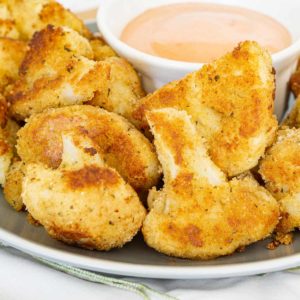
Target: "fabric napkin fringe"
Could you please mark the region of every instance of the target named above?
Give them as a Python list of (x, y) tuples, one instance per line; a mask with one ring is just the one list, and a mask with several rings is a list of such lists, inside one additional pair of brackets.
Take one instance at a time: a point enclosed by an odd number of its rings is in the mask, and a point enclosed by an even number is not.
[[(125, 280), (115, 278), (88, 271), (69, 265), (58, 263), (47, 260), (43, 258), (30, 255), (35, 260), (54, 269), (75, 277), (80, 279), (95, 283), (99, 283), (113, 287), (133, 292), (139, 295), (146, 300), (151, 300), (151, 295), (154, 295), (158, 297), (163, 300), (179, 300), (174, 297), (158, 291), (149, 287), (146, 285), (132, 282)], [(0, 242), (0, 247), (10, 247), (10, 246)]]
[(157, 295), (160, 299), (173, 300), (179, 300), (172, 296), (162, 293), (151, 288), (146, 285), (132, 282), (111, 277), (105, 276), (88, 271), (75, 267), (68, 265), (52, 262), (38, 257), (34, 257), (35, 259), (48, 266), (52, 268), (70, 275), (77, 277), (77, 278), (85, 280), (96, 283), (101, 283), (110, 286), (130, 291), (140, 295), (143, 299), (147, 300), (151, 299), (149, 295)]

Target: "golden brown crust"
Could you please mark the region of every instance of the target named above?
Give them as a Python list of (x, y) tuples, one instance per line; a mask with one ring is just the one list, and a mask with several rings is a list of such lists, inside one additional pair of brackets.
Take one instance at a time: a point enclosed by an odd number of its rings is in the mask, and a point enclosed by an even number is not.
[(66, 135), (62, 132), (63, 149), (63, 161), (57, 169), (51, 169), (40, 163), (31, 163), (27, 164), (22, 190), (22, 196), (27, 209), (34, 219), (44, 226), (51, 236), (62, 241), (90, 249), (109, 250), (116, 247), (122, 247), (126, 242), (130, 241), (140, 228), (145, 217), (145, 210), (136, 193), (122, 178), (115, 170), (107, 166), (98, 152), (91, 157), (90, 153), (86, 153), (83, 148), (93, 148), (91, 141), (85, 136), (72, 135), (70, 132)]
[(294, 73), (291, 77), (290, 83), (291, 89), (295, 96), (298, 96), (300, 93), (300, 71), (298, 71)]
[(291, 111), (287, 117), (283, 122), (282, 124), (283, 126), (287, 126), (291, 128), (300, 128), (300, 97), (298, 97), (295, 102), (293, 107)]
[(11, 103), (10, 113), (17, 119), (23, 120), (33, 114), (41, 112), (48, 108), (52, 108), (87, 103), (99, 106), (127, 117), (131, 115), (132, 107), (144, 94), (139, 77), (131, 65), (123, 59), (116, 57), (112, 57), (99, 62), (93, 61), (94, 54), (89, 41), (71, 29), (50, 26), (35, 34), (29, 45), (30, 49), (25, 56), (20, 69), (20, 78), (13, 87), (8, 98)]
[(64, 178), (67, 184), (71, 189), (76, 190), (80, 190), (86, 188), (90, 186), (95, 186), (100, 185), (104, 183), (109, 187), (111, 185), (115, 185), (118, 181), (118, 177), (115, 172), (109, 169), (105, 168), (100, 168), (96, 166), (92, 165), (75, 171), (70, 171), (64, 172)]
[(19, 155), (25, 163), (32, 162), (41, 162), (50, 167), (58, 167), (61, 162), (62, 152), (61, 133), (66, 132), (73, 131), (90, 138), (94, 143), (94, 148), (102, 153), (107, 163), (117, 169), (124, 178), (136, 189), (146, 189), (151, 187), (157, 183), (160, 175), (159, 170), (159, 166), (154, 149), (150, 142), (128, 122), (118, 115), (90, 106), (73, 106), (51, 110), (31, 117), (28, 121), (25, 127), (21, 129), (19, 133), (18, 150)]
[(266, 155), (260, 164), (259, 172), (264, 180), (267, 188), (279, 202), (281, 210), (281, 220), (278, 226), (277, 231), (285, 233), (289, 232), (300, 226), (300, 160), (299, 156), (300, 148), (300, 129), (283, 127), (278, 133), (276, 142), (272, 146), (267, 152)]
[(37, 227), (41, 225), (38, 221), (34, 219), (32, 215), (29, 213), (27, 214), (27, 218), (26, 218), (28, 223), (32, 225)]
[(133, 117), (138, 121), (141, 128), (149, 128), (146, 119), (146, 112), (156, 108), (171, 107), (187, 111), (197, 126), (198, 132), (208, 140), (209, 152), (214, 162), (226, 173), (230, 176), (239, 174), (255, 166), (267, 147), (273, 140), (278, 123), (273, 115), (274, 94), (275, 86), (271, 58), (269, 54), (258, 46), (255, 42), (244, 42), (231, 53), (209, 65), (205, 65), (201, 70), (190, 74), (183, 79), (171, 83), (142, 99), (133, 113)]
[(23, 119), (35, 113), (42, 112), (44, 109), (75, 104), (80, 104), (93, 98), (95, 90), (105, 88), (105, 84), (109, 75), (109, 67), (98, 64), (88, 59), (93, 58), (93, 52), (88, 41), (73, 31), (65, 28), (49, 26), (47, 28), (35, 34), (29, 45), (30, 49), (27, 53), (20, 68), (20, 79), (13, 87), (8, 98), (11, 103), (11, 112), (14, 117), (18, 119)]
[(0, 183), (2, 186), (5, 184), (6, 176), (10, 166), (12, 160), (15, 153), (15, 147), (16, 143), (17, 131), (19, 130), (19, 126), (13, 121), (9, 119), (8, 119), (3, 123), (5, 123), (5, 127), (0, 127)]
[(17, 29), (15, 22), (11, 13), (8, 6), (8, 1), (1, 1), (0, 4), (0, 37), (5, 37), (15, 39), (19, 39), (20, 35)]
[(88, 38), (92, 36), (90, 32), (80, 19), (77, 18), (73, 13), (66, 9), (60, 4), (55, 1), (51, 0), (42, 0), (38, 1), (32, 0), (11, 0), (6, 2), (7, 3), (16, 25), (21, 35), (21, 38), (25, 40), (30, 40), (34, 33), (44, 28), (50, 24), (56, 26), (66, 26), (72, 29), (82, 35)]
[(16, 28), (15, 23), (13, 20), (6, 20), (0, 19), (0, 35), (1, 37), (14, 38), (18, 38), (19, 36), (19, 34)]
[(101, 61), (111, 57), (117, 57), (117, 55), (115, 51), (108, 45), (105, 42), (101, 37), (93, 36), (90, 40), (90, 44), (93, 50), (94, 56), (94, 60), (99, 61)]
[(7, 38), (0, 38), (0, 93), (5, 93), (7, 86), (13, 84), (18, 78), (19, 68), (24, 57), (27, 49), (27, 44), (24, 42)]
[(267, 249), (271, 250), (275, 250), (278, 246), (283, 245), (291, 245), (293, 242), (293, 235), (292, 233), (288, 233), (276, 232), (276, 234), (274, 236), (272, 241), (267, 245)]
[[(60, 62), (74, 55), (80, 55), (89, 58), (93, 58), (93, 52), (87, 40), (81, 37), (74, 32), (60, 27), (56, 27), (49, 25), (43, 30), (35, 33), (29, 44), (30, 49), (21, 65), (20, 72), (21, 75), (25, 75), (29, 73), (29, 75), (43, 67), (46, 62), (51, 66), (55, 66), (59, 67)], [(62, 65), (61, 68), (65, 68)]]
[(158, 251), (168, 255), (193, 259), (209, 259), (230, 254), (241, 247), (245, 246), (269, 236), (277, 225), (279, 217), (279, 208), (276, 200), (249, 175), (245, 175), (228, 182), (225, 176), (212, 162), (207, 154), (204, 141), (195, 135), (196, 129), (185, 112), (169, 108), (151, 111), (146, 114), (154, 136), (154, 140), (164, 172), (164, 187), (161, 191), (151, 190), (149, 197), (150, 211), (145, 220), (142, 230), (146, 243)]
[(62, 5), (56, 2), (52, 2), (44, 5), (40, 13), (39, 17), (43, 25), (41, 26), (45, 27), (45, 25), (51, 24), (57, 26), (66, 26), (76, 31), (80, 34), (88, 38), (92, 37), (92, 35), (88, 28), (84, 24), (82, 20), (81, 20), (74, 14), (69, 10), (64, 8)]
[(100, 90), (96, 92), (94, 97), (88, 104), (101, 107), (105, 109), (119, 114), (132, 121), (132, 111), (138, 100), (145, 96), (145, 93), (142, 86), (140, 78), (129, 62), (122, 58), (114, 57), (110, 57), (101, 63), (106, 66), (110, 69), (109, 75), (109, 79), (107, 82), (107, 88)]
[(299, 154), (300, 150), (300, 129), (295, 129), (284, 127), (277, 132), (277, 139), (273, 145), (268, 150), (263, 160), (261, 161), (259, 171), (263, 178), (269, 191), (279, 200), (289, 194), (300, 192), (300, 158)]
[(290, 85), (291, 89), (295, 96), (296, 98), (300, 93), (300, 61), (298, 61), (298, 65), (295, 72), (294, 73), (291, 77), (290, 81)]
[(19, 159), (15, 159), (9, 169), (6, 175), (5, 185), (3, 190), (5, 199), (15, 210), (20, 211), (23, 209), (23, 203), (21, 195), (22, 191), (22, 182), (24, 175), (24, 164)]
[(0, 127), (3, 128), (5, 127), (7, 123), (8, 111), (8, 104), (4, 96), (0, 94)]

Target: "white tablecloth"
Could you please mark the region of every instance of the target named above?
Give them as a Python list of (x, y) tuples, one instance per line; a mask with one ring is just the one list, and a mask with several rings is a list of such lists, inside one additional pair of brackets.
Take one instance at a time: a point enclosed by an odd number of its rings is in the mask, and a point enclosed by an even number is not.
[[(16, 250), (3, 248), (0, 251), (0, 300), (32, 300), (34, 299), (45, 300), (118, 300), (128, 299), (133, 300), (140, 300), (141, 298), (133, 293), (110, 287), (81, 280), (49, 268), (35, 261), (26, 255)], [(280, 272), (261, 276), (254, 276), (242, 278), (234, 278), (214, 280), (154, 280), (130, 278), (125, 279), (146, 284), (151, 287), (176, 297), (181, 300), (275, 300), (300, 300), (300, 273)], [(158, 296), (151, 299), (159, 300)]]
[[(114, 288), (81, 280), (52, 269), (37, 262), (25, 254), (13, 249), (0, 248), (0, 300), (30, 300), (34, 299), (49, 300), (66, 300), (70, 299), (75, 300), (121, 300), (125, 299), (136, 300), (141, 299), (139, 296), (132, 293)], [(144, 283), (154, 288), (183, 300), (224, 300), (228, 299), (233, 300), (283, 300), (287, 299), (292, 300), (300, 300), (300, 273), (280, 272), (261, 276), (256, 276), (241, 278), (234, 278), (215, 280), (151, 280), (131, 278), (128, 280)], [(82, 1), (66, 0), (59, 0), (74, 11), (79, 11), (92, 8), (103, 0), (86, 0)], [(159, 299), (154, 296), (153, 299)]]

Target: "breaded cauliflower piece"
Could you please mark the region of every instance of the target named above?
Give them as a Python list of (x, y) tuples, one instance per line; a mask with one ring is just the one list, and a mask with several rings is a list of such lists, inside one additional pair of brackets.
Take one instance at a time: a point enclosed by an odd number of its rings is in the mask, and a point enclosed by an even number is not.
[(27, 209), (34, 219), (44, 226), (47, 231), (52, 237), (70, 244), (74, 244), (85, 248), (101, 250), (108, 250), (122, 246), (133, 238), (139, 230), (145, 217), (145, 210), (133, 188), (123, 180), (116, 170), (107, 166), (87, 136), (76, 136), (63, 134), (61, 139), (63, 146), (62, 161), (58, 169), (51, 169), (40, 163), (31, 163), (26, 166), (25, 177), (23, 181), (22, 196)]
[(278, 227), (277, 230), (284, 233), (288, 233), (296, 228), (300, 228), (300, 155), (300, 129), (283, 127), (278, 133), (277, 140), (268, 151), (266, 155), (260, 163), (259, 172), (264, 180), (267, 188), (279, 202), (280, 205), (282, 218)]
[(290, 81), (290, 85), (291, 89), (295, 96), (296, 98), (300, 93), (300, 61), (299, 59), (298, 64), (296, 70), (291, 77)]
[(13, 17), (8, 7), (8, 0), (2, 1), (4, 0), (0, 1), (0, 37), (5, 37), (15, 39), (19, 39), (20, 35), (18, 31)]
[(140, 79), (129, 63), (120, 58), (114, 57), (98, 62), (92, 60), (94, 56), (93, 50), (88, 40), (81, 36), (76, 32), (70, 29), (59, 27), (49, 26), (40, 32), (36, 33), (30, 43), (30, 49), (27, 53), (20, 69), (20, 78), (13, 88), (8, 99), (11, 103), (11, 113), (16, 119), (23, 120), (33, 114), (41, 112), (48, 108), (52, 108), (77, 104), (87, 103), (89, 100), (96, 105), (100, 105), (107, 110), (121, 113), (126, 116), (131, 114), (133, 106), (138, 99), (143, 96), (143, 91), (141, 87)]
[(8, 115), (8, 104), (5, 97), (1, 94), (0, 95), (0, 126), (2, 129), (6, 126), (8, 118), (7, 113)]
[(35, 163), (39, 162), (54, 168), (60, 165), (63, 151), (61, 138), (61, 134), (65, 132), (73, 131), (90, 138), (93, 142), (95, 147), (103, 156), (106, 163), (116, 169), (126, 181), (130, 183), (136, 190), (146, 190), (156, 184), (160, 177), (160, 169), (158, 160), (153, 145), (132, 125), (127, 120), (120, 116), (95, 107), (84, 105), (54, 109), (32, 116), (24, 127), (19, 132), (19, 137), (17, 147), (18, 153), (24, 163)]
[(248, 245), (265, 238), (271, 234), (278, 222), (279, 214), (279, 208), (276, 200), (250, 176), (232, 179), (229, 183), (224, 174), (212, 161), (207, 153), (204, 140), (197, 135), (196, 128), (185, 111), (181, 111), (171, 108), (165, 108), (147, 112), (147, 118), (154, 137), (154, 141), (164, 173), (164, 186), (162, 190), (152, 189), (149, 198), (150, 211), (144, 222), (142, 230), (146, 243), (151, 247), (165, 254), (182, 258), (199, 259), (211, 259), (216, 257), (233, 253), (237, 248)]
[(0, 38), (0, 93), (4, 93), (7, 86), (15, 82), (18, 78), (18, 74), (21, 63), (24, 58), (27, 47), (26, 43), (22, 41), (15, 40), (7, 38)]
[(295, 127), (296, 128), (300, 128), (300, 95), (296, 100), (294, 105), (291, 111), (287, 117), (283, 122), (282, 124), (283, 126), (287, 126), (291, 128)]
[(17, 211), (21, 211), (23, 208), (23, 201), (21, 196), (22, 190), (22, 183), (24, 176), (24, 163), (17, 158), (14, 158), (14, 159), (11, 165), (6, 174), (5, 182), (3, 191), (5, 200)]
[(10, 120), (8, 120), (6, 125), (4, 128), (0, 128), (0, 184), (3, 186), (5, 183), (6, 175), (9, 169), (12, 160), (14, 155), (14, 148), (16, 141), (16, 134), (19, 128), (19, 127), (14, 121)]
[(49, 25), (46, 29), (36, 34), (30, 42), (30, 50), (27, 52), (20, 68), (20, 78), (12, 88), (11, 93), (8, 98), (11, 103), (11, 112), (14, 117), (22, 120), (34, 113), (40, 112), (47, 108), (66, 105), (79, 104), (93, 98), (94, 92), (102, 84), (103, 78), (107, 76), (107, 70), (105, 70), (97, 63), (89, 59), (93, 57), (93, 52), (88, 41), (83, 37), (74, 31), (66, 28), (55, 28)]
[(205, 66), (199, 71), (189, 74), (182, 80), (173, 82), (142, 99), (133, 113), (133, 117), (140, 123), (140, 128), (148, 128), (146, 117), (146, 112), (158, 108), (171, 107), (187, 111), (196, 125), (199, 134), (205, 137), (208, 143), (209, 154), (216, 165), (230, 177), (244, 172), (256, 166), (259, 160), (263, 155), (267, 146), (272, 143), (277, 127), (277, 122), (273, 114), (275, 79), (270, 55), (255, 42), (243, 42), (234, 51), (217, 60), (211, 64)]
[(108, 45), (105, 42), (102, 38), (97, 36), (93, 36), (90, 40), (90, 44), (93, 50), (94, 56), (94, 60), (99, 61), (101, 61), (111, 57), (117, 57), (117, 55), (115, 51)]
[(132, 111), (138, 100), (145, 96), (145, 93), (142, 87), (140, 79), (137, 73), (133, 68), (131, 64), (124, 59), (117, 57), (110, 57), (101, 62), (102, 64), (107, 66), (110, 70), (109, 75), (109, 79), (107, 82), (107, 88), (96, 92), (94, 98), (87, 103), (94, 106), (98, 106), (105, 109), (116, 113), (121, 115), (130, 120), (132, 115)]
[(82, 35), (88, 38), (92, 36), (90, 32), (80, 19), (73, 14), (73, 13), (66, 9), (60, 4), (53, 0), (6, 0), (6, 2), (12, 15), (18, 30), (21, 34), (21, 38), (25, 40), (30, 40), (34, 33), (41, 30), (50, 24), (56, 26), (66, 26), (72, 29)]
[(6, 113), (6, 102), (3, 96), (0, 95), (0, 152), (0, 183), (2, 186), (5, 184), (6, 176), (8, 171), (15, 152), (16, 139), (19, 128), (18, 124), (11, 120), (7, 118)]

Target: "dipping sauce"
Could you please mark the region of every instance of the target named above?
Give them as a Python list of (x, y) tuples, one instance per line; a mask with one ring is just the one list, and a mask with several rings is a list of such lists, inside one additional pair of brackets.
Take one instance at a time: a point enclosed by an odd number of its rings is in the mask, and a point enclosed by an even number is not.
[(291, 45), (292, 38), (289, 32), (284, 26), (274, 19), (270, 17), (255, 11), (238, 7), (224, 5), (205, 3), (181, 3), (157, 7), (146, 11), (131, 21), (125, 28), (121, 36), (121, 40), (128, 44), (128, 45), (141, 51), (152, 55), (179, 61), (205, 63), (210, 62), (219, 57), (232, 50), (239, 42), (247, 40), (256, 41), (262, 46), (268, 49), (271, 53), (275, 53)]

